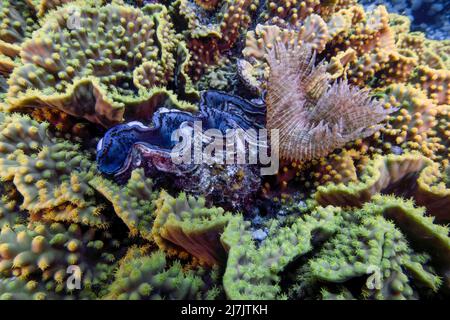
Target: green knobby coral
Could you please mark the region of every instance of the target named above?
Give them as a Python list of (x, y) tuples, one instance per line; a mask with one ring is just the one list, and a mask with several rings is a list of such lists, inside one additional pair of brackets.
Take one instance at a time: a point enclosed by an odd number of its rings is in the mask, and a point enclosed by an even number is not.
[(33, 280), (24, 280), (14, 277), (10, 278), (6, 278), (0, 279), (0, 300), (54, 300), (61, 299), (70, 298), (70, 296), (58, 295), (53, 292), (49, 291), (38, 282)]
[(416, 153), (397, 156), (396, 155), (376, 156), (365, 166), (364, 170), (356, 181), (351, 181), (346, 184), (341, 183), (336, 185), (331, 183), (324, 186), (319, 186), (315, 194), (315, 198), (320, 205), (327, 205), (344, 206), (348, 205), (355, 206), (360, 206), (371, 199), (372, 196), (392, 184), (396, 183), (410, 174), (418, 172), (433, 162), (427, 158)]
[(13, 182), (18, 191), (24, 197), (20, 208), (28, 211), (33, 216), (53, 221), (67, 221), (105, 228), (107, 221), (102, 213), (103, 205), (98, 203), (95, 197), (95, 190), (89, 186), (88, 181), (94, 177), (95, 169), (87, 154), (81, 151), (79, 146), (68, 141), (57, 138), (48, 130), (48, 124), (35, 121), (28, 117), (15, 114), (6, 116), (0, 114), (3, 120), (0, 124), (0, 179)]
[(232, 91), (235, 87), (238, 81), (236, 64), (226, 59), (221, 65), (213, 66), (208, 67), (204, 74), (196, 84), (199, 90), (207, 90), (212, 89), (224, 91)]
[[(195, 106), (185, 101), (179, 101), (175, 94), (165, 87), (174, 81), (177, 67), (183, 66), (183, 62), (178, 61), (179, 46), (184, 47), (175, 32), (165, 7), (161, 5), (148, 5), (142, 10), (129, 6), (112, 4), (100, 7), (92, 7), (87, 4), (68, 4), (46, 16), (40, 28), (21, 46), (21, 56), (23, 65), (15, 69), (9, 80), (9, 88), (6, 107), (9, 111), (40, 107), (51, 107), (78, 117), (82, 117), (107, 127), (127, 119), (138, 118), (142, 119), (149, 118), (156, 108), (163, 105), (188, 110), (196, 110)], [(188, 80), (181, 85), (190, 85)]]
[(450, 166), (442, 168), (438, 163), (435, 163), (424, 169), (422, 173), (417, 180), (418, 190), (415, 196), (416, 201), (419, 205), (423, 205), (436, 217), (436, 221), (440, 223), (450, 223), (450, 215), (448, 209), (450, 205)]
[(438, 271), (446, 278), (447, 286), (450, 285), (450, 279), (448, 275), (448, 270), (450, 270), (450, 247), (449, 228), (442, 225), (436, 224), (434, 216), (428, 215), (431, 214), (422, 207), (416, 208), (412, 202), (393, 197), (377, 195), (373, 198), (372, 202), (365, 205), (362, 209), (362, 214), (382, 215), (386, 219), (393, 221), (398, 228), (404, 234), (414, 247), (425, 251), (432, 257)]
[[(12, 226), (23, 223), (26, 219), (26, 215), (20, 211), (17, 201), (9, 199), (5, 194), (0, 199), (0, 229), (6, 226)], [(1, 188), (0, 188), (0, 191), (4, 191)]]
[(126, 186), (120, 186), (102, 177), (98, 176), (89, 181), (90, 185), (112, 203), (115, 213), (122, 219), (129, 229), (131, 236), (139, 235), (152, 242), (153, 238), (151, 232), (153, 224), (154, 216), (153, 216), (156, 206), (154, 202), (159, 194), (153, 191), (153, 183), (151, 179), (145, 177), (144, 169), (137, 169), (132, 172), (131, 176)]
[[(307, 209), (303, 210), (300, 216), (281, 222), (274, 219), (268, 222), (268, 236), (258, 245), (253, 239), (250, 223), (245, 221), (241, 215), (232, 215), (214, 207), (206, 209), (201, 199), (196, 199), (182, 194), (176, 199), (163, 192), (160, 197), (156, 212), (153, 235), (162, 249), (179, 253), (184, 251), (201, 260), (222, 266), (225, 270), (222, 281), (225, 294), (230, 299), (281, 299), (289, 297), (315, 297), (324, 287), (315, 284), (325, 282), (331, 285), (342, 285), (354, 278), (368, 277), (368, 286), (361, 289), (358, 298), (373, 298), (380, 299), (401, 298), (410, 299), (418, 297), (417, 286), (436, 292), (442, 287), (442, 277), (447, 282), (447, 274), (449, 269), (450, 241), (447, 228), (433, 223), (433, 217), (426, 217), (424, 208), (416, 208), (412, 202), (395, 197), (376, 195), (360, 209), (343, 209), (339, 207), (314, 207), (312, 201)], [(283, 275), (288, 265), (299, 265), (299, 282), (286, 291), (286, 284), (282, 284)], [(375, 271), (380, 278), (375, 287), (370, 277)], [(433, 270), (430, 266), (434, 267), (439, 276)], [(379, 283), (383, 284), (382, 288), (378, 288)]]
[[(344, 213), (344, 223), (337, 233), (327, 241), (316, 255), (298, 270), (298, 282), (291, 290), (292, 297), (300, 298), (317, 294), (313, 291), (321, 286), (321, 291), (327, 291), (327, 285), (331, 290), (334, 285), (343, 285), (353, 279), (364, 277), (366, 281), (361, 286), (358, 298), (383, 299), (415, 299), (419, 297), (416, 288), (427, 288), (434, 292), (438, 291), (442, 284), (442, 280), (430, 267), (430, 256), (426, 254), (418, 254), (415, 250), (425, 249), (432, 257), (431, 261), (440, 275), (446, 277), (450, 265), (448, 260), (450, 245), (447, 228), (433, 224), (433, 219), (425, 216), (423, 208), (415, 208), (412, 202), (388, 196), (375, 196), (372, 203), (367, 203), (362, 209), (350, 210)], [(412, 240), (412, 247), (408, 244)]]
[(108, 288), (104, 299), (137, 300), (158, 300), (162, 299), (175, 300), (190, 299), (188, 300), (207, 299), (214, 299), (220, 291), (214, 285), (214, 270), (209, 271), (198, 268), (195, 270), (185, 270), (179, 261), (169, 262), (164, 252), (158, 250), (146, 255), (146, 249), (134, 247), (130, 249), (125, 257), (120, 261), (120, 265), (115, 275), (115, 280)]
[(223, 281), (225, 293), (229, 299), (280, 299), (285, 297), (280, 286), (281, 274), (288, 265), (313, 250), (315, 239), (326, 239), (336, 232), (341, 220), (339, 213), (341, 208), (329, 208), (321, 210), (315, 210), (311, 214), (297, 219), (294, 223), (281, 227), (277, 221), (273, 221), (267, 238), (258, 248), (253, 240), (251, 234), (243, 222), (238, 219), (233, 219), (222, 235), (222, 241), (229, 250), (227, 263)]
[(231, 218), (231, 214), (218, 207), (207, 208), (204, 198), (196, 198), (182, 193), (175, 199), (163, 190), (156, 202), (157, 209), (154, 214), (155, 218), (152, 231), (153, 238), (158, 246), (171, 255), (177, 255), (183, 257), (189, 254), (200, 260), (201, 262), (212, 265), (224, 262), (225, 253), (220, 240), (220, 236), (226, 226)]
[[(42, 17), (48, 12), (66, 4), (71, 2), (75, 2), (79, 0), (26, 0), (27, 3), (32, 7), (33, 7), (38, 17)], [(100, 0), (82, 0), (86, 3), (100, 5), (106, 1)]]
[(32, 32), (36, 30), (39, 26), (35, 21), (35, 13), (33, 8), (29, 6), (28, 1), (24, 0), (1, 0), (0, 5), (0, 74), (9, 74), (16, 65), (14, 60), (19, 55), (21, 43), (27, 38), (31, 36)]
[(24, 279), (34, 280), (45, 285), (45, 289), (57, 292), (65, 292), (69, 293), (70, 289), (65, 286), (70, 274), (68, 266), (76, 266), (81, 271), (80, 280), (83, 290), (74, 294), (87, 294), (94, 290), (98, 290), (108, 279), (114, 267), (115, 256), (114, 252), (119, 246), (118, 242), (110, 239), (110, 235), (91, 229), (85, 230), (75, 223), (67, 227), (59, 223), (48, 224), (44, 223), (31, 223), (27, 225), (4, 226), (0, 233), (0, 274), (5, 277), (15, 276)]
[(259, 247), (254, 243), (248, 221), (245, 222), (242, 215), (234, 215), (216, 207), (207, 208), (203, 198), (198, 199), (181, 194), (175, 199), (163, 191), (157, 203), (156, 216), (152, 232), (156, 243), (164, 250), (187, 258), (187, 252), (202, 262), (211, 265), (221, 265), (226, 269), (223, 278), (224, 291), (229, 299), (274, 299), (280, 297), (281, 289), (278, 284), (280, 280), (281, 273), (286, 266), (300, 256), (313, 249), (312, 240), (315, 235), (319, 238), (329, 236), (334, 232), (334, 228), (339, 225), (337, 212), (341, 209), (331, 209), (327, 211), (315, 212), (298, 220), (290, 226), (281, 226), (277, 221), (272, 221), (268, 239)]
[[(400, 191), (408, 196), (412, 196), (417, 199), (418, 204), (425, 206), (429, 210), (428, 214), (439, 216), (439, 220), (444, 222), (449, 220), (448, 213), (440, 205), (450, 202), (450, 195), (448, 187), (445, 183), (437, 183), (442, 175), (439, 172), (439, 164), (418, 153), (413, 152), (400, 155), (395, 155), (391, 154), (383, 156), (377, 155), (367, 163), (356, 181), (350, 181), (346, 183), (330, 184), (323, 186), (319, 186), (315, 195), (315, 199), (320, 205), (353, 206), (361, 206), (366, 202), (370, 201), (373, 195), (380, 193)], [(398, 185), (412, 177), (413, 181), (406, 188), (403, 183), (399, 189)]]

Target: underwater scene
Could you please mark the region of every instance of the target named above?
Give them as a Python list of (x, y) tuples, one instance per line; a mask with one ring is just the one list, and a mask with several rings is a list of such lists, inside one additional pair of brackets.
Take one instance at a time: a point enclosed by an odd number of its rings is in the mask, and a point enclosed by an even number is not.
[(450, 9), (449, 0), (71, 0), (0, 0), (0, 300), (351, 300), (446, 300), (450, 298)]

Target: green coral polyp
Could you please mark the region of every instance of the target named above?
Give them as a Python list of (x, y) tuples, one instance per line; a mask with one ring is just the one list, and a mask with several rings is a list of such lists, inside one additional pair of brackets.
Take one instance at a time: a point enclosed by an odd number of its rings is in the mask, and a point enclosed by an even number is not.
[(341, 206), (361, 206), (366, 202), (370, 201), (373, 195), (384, 191), (406, 179), (416, 175), (417, 179), (409, 186), (409, 190), (402, 189), (407, 192), (416, 199), (417, 203), (424, 206), (429, 210), (429, 214), (436, 216), (440, 222), (445, 222), (449, 220), (448, 213), (442, 205), (449, 202), (449, 188), (444, 184), (439, 184), (439, 186), (433, 186), (433, 183), (437, 182), (441, 176), (439, 172), (439, 164), (416, 152), (400, 155), (396, 155), (376, 156), (371, 160), (367, 164), (360, 175), (358, 181), (351, 181), (347, 183), (331, 184), (318, 187), (315, 197), (316, 201), (321, 205), (325, 205), (329, 204)]
[(104, 299), (135, 300), (158, 300), (162, 299), (175, 300), (190, 299), (188, 300), (207, 299), (213, 299), (218, 293), (214, 287), (210, 287), (202, 278), (202, 274), (201, 270), (183, 270), (183, 266), (177, 261), (170, 263), (164, 252), (160, 251), (155, 251), (146, 255), (146, 248), (131, 248), (125, 257), (121, 260), (120, 265), (115, 275), (115, 280), (108, 288), (108, 293)]
[(122, 219), (129, 228), (131, 236), (139, 235), (148, 240), (152, 241), (151, 231), (153, 224), (153, 214), (156, 206), (154, 202), (158, 196), (157, 192), (153, 192), (153, 183), (151, 179), (145, 178), (144, 169), (135, 169), (132, 173), (131, 177), (125, 187), (117, 185), (110, 181), (101, 177), (96, 177), (88, 182), (93, 188), (104, 196), (107, 200), (111, 202), (117, 215)]
[(104, 228), (107, 224), (102, 212), (102, 205), (97, 203), (95, 199), (95, 191), (87, 183), (94, 178), (94, 168), (87, 155), (80, 152), (80, 146), (55, 137), (48, 129), (48, 124), (35, 121), (27, 116), (13, 115), (4, 116), (3, 122), (0, 126), (0, 179), (7, 181), (11, 181), (23, 197), (23, 201), (20, 205), (21, 209), (28, 210), (31, 216), (35, 216), (54, 221), (74, 222)]
[[(416, 26), (405, 16), (389, 13), (383, 5), (368, 10), (356, 1), (282, 0), (173, 0), (169, 1), (87, 0), (0, 0), (0, 300), (59, 300), (64, 299), (181, 300), (227, 299), (231, 300), (308, 299), (350, 300), (445, 299), (450, 295), (450, 152), (450, 89), (450, 41), (430, 40), (421, 32), (411, 32)], [(292, 129), (303, 128), (303, 135), (294, 135), (281, 158), (278, 174), (261, 177), (261, 188), (242, 178), (249, 170), (240, 170), (243, 190), (254, 190), (251, 196), (236, 191), (230, 199), (214, 184), (227, 182), (232, 170), (220, 165), (220, 174), (203, 162), (193, 171), (173, 172), (160, 152), (166, 154), (168, 138), (177, 129), (190, 130), (191, 118), (201, 105), (201, 120), (219, 127), (230, 125), (254, 127), (249, 113), (259, 104), (278, 105), (276, 127), (270, 127), (270, 113), (265, 125), (275, 130), (292, 118)], [(352, 102), (353, 91), (364, 92), (364, 99), (379, 104), (380, 119), (361, 138), (334, 145), (331, 141), (352, 131), (351, 125), (369, 119), (376, 110), (353, 109), (342, 122), (334, 119), (336, 115), (325, 110), (330, 101)], [(110, 176), (100, 174), (103, 148), (115, 156), (132, 150), (123, 166), (129, 169)], [(290, 161), (303, 144), (306, 155), (333, 144), (327, 155)], [(304, 144), (314, 132), (313, 127), (324, 128), (327, 134)], [(292, 115), (307, 119), (312, 128), (300, 127)], [(287, 100), (304, 104), (304, 111), (292, 110)], [(299, 53), (283, 61), (283, 47)], [(315, 105), (317, 114), (310, 108), (320, 95), (325, 98)], [(146, 139), (155, 132), (151, 121), (161, 137)], [(297, 86), (291, 86), (296, 78), (306, 78)], [(327, 90), (326, 78), (337, 83)], [(278, 73), (288, 78), (271, 81)], [(312, 67), (324, 61), (319, 73)], [(199, 189), (186, 187), (199, 181)], [(258, 174), (252, 163), (251, 176)]]
[(111, 272), (111, 263), (115, 261), (115, 256), (107, 251), (108, 247), (107, 243), (101, 240), (94, 230), (83, 230), (77, 225), (73, 224), (68, 227), (58, 223), (47, 224), (43, 223), (31, 223), (27, 226), (25, 225), (7, 226), (3, 227), (0, 233), (0, 273), (4, 276), (10, 277), (14, 276), (24, 279), (33, 279), (45, 284), (47, 289), (58, 293), (67, 290), (65, 282), (68, 276), (67, 269), (70, 265), (75, 265), (80, 268), (82, 275), (82, 285), (89, 290), (102, 283), (106, 266), (108, 265)]
[[(447, 228), (434, 224), (432, 218), (425, 216), (423, 208), (416, 208), (412, 202), (389, 196), (377, 195), (360, 209), (350, 209), (342, 212), (343, 223), (336, 233), (325, 242), (321, 250), (303, 266), (298, 271), (298, 283), (292, 287), (290, 294), (294, 297), (302, 297), (312, 293), (314, 287), (325, 286), (321, 288), (322, 292), (328, 292), (327, 286), (333, 284), (344, 284), (353, 278), (366, 277), (366, 281), (361, 289), (359, 298), (382, 299), (416, 299), (420, 297), (414, 289), (418, 286), (436, 292), (443, 287), (442, 277), (448, 284), (448, 278), (447, 274), (448, 266), (447, 256), (450, 245)], [(430, 250), (432, 264), (436, 271), (429, 267), (430, 257), (421, 253), (423, 249)]]
[[(9, 80), (8, 103), (7, 107), (9, 111), (48, 106), (78, 117), (82, 117), (105, 126), (110, 126), (127, 118), (150, 116), (158, 105), (165, 104), (182, 109), (195, 110), (195, 106), (187, 102), (180, 102), (172, 91), (162, 87), (174, 79), (178, 47), (180, 40), (174, 31), (164, 6), (156, 5), (149, 6), (145, 11), (128, 6), (110, 5), (99, 7), (94, 7), (69, 4), (47, 15), (40, 28), (21, 46), (21, 56), (23, 65), (15, 69)], [(79, 13), (79, 24), (71, 26), (70, 12)]]
[(10, 57), (10, 60), (0, 58), (0, 73), (8, 73), (13, 69), (8, 65), (19, 53), (21, 43), (27, 38), (40, 26), (35, 21), (35, 14), (34, 9), (30, 7), (26, 0), (16, 0), (12, 1), (8, 0), (2, 0), (0, 3), (0, 56)]

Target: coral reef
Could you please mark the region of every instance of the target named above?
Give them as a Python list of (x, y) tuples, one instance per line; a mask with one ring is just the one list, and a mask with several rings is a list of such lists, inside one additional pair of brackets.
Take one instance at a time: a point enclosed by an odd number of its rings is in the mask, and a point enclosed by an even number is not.
[(108, 224), (102, 214), (102, 206), (95, 201), (95, 194), (93, 189), (89, 187), (88, 181), (95, 176), (93, 163), (89, 160), (88, 155), (81, 152), (80, 146), (73, 144), (68, 141), (56, 138), (48, 129), (48, 124), (35, 121), (28, 117), (15, 114), (4, 116), (0, 114), (3, 120), (0, 126), (0, 178), (5, 181), (11, 181), (23, 198), (21, 208), (29, 211), (31, 216), (56, 221), (67, 221), (100, 227)]
[(225, 256), (220, 240), (220, 235), (230, 219), (230, 213), (225, 213), (222, 208), (205, 208), (205, 198), (197, 199), (182, 193), (175, 199), (163, 191), (157, 201), (157, 209), (155, 212), (155, 220), (152, 233), (156, 243), (160, 248), (172, 255), (186, 256), (190, 254), (204, 263), (208, 265), (213, 265), (223, 261)]
[(65, 297), (62, 295), (58, 295), (49, 291), (41, 286), (38, 282), (31, 280), (30, 281), (22, 280), (16, 277), (10, 278), (4, 278), (0, 280), (0, 300), (52, 300), (70, 298), (70, 296)]
[(232, 0), (202, 1), (176, 0), (171, 5), (171, 9), (175, 16), (175, 22), (180, 26), (187, 26), (183, 31), (189, 49), (192, 53), (191, 73), (194, 79), (199, 79), (200, 77), (210, 65), (218, 64), (221, 60), (223, 52), (229, 50), (237, 41), (241, 34), (250, 24), (260, 0)]
[(9, 74), (17, 64), (15, 60), (19, 55), (21, 43), (27, 38), (37, 29), (39, 25), (35, 19), (35, 10), (29, 6), (26, 0), (11, 1), (9, 0), (2, 0), (0, 3), (0, 16), (1, 20), (0, 31), (0, 74)]
[[(450, 152), (450, 87), (450, 41), (446, 32), (445, 5), (449, 1), (391, 1), (179, 0), (0, 0), (0, 300), (103, 299), (107, 300), (312, 299), (343, 300), (447, 300), (450, 294)], [(435, 22), (420, 20), (418, 10), (427, 9), (424, 19), (435, 18)]]

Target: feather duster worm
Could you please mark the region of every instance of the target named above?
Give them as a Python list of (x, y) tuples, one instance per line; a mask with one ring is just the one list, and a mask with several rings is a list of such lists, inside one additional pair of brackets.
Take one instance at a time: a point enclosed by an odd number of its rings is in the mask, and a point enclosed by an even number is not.
[(335, 82), (330, 85), (330, 78), (326, 71), (326, 65), (322, 63), (315, 67), (315, 54), (311, 46), (294, 44), (288, 46), (278, 43), (269, 52), (267, 58), (270, 68), (270, 74), (266, 99), (267, 109), (267, 129), (279, 129), (279, 148), (281, 157), (288, 160), (305, 161), (325, 156), (350, 141), (372, 135), (382, 127), (379, 123), (385, 119), (387, 115), (396, 109), (385, 109), (382, 104), (371, 99), (368, 90), (351, 86), (345, 81)]

